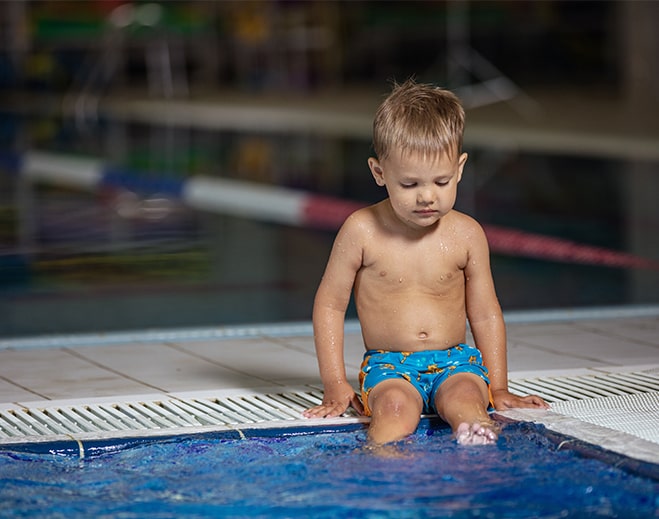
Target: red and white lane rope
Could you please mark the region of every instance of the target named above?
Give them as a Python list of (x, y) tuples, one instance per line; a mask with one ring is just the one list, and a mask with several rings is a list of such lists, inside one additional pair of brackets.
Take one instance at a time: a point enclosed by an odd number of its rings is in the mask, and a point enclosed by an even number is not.
[[(135, 192), (139, 195), (156, 195), (177, 199), (191, 208), (295, 226), (336, 230), (350, 214), (366, 204), (286, 188), (243, 181), (202, 176), (196, 176), (183, 180), (158, 180), (151, 176), (146, 178), (133, 172), (107, 167), (101, 161), (41, 152), (30, 152), (21, 156), (4, 154), (0, 159), (0, 164), (36, 181), (44, 181), (91, 191), (111, 190)], [(653, 260), (614, 250), (579, 243), (559, 238), (491, 225), (483, 225), (492, 253), (528, 257), (545, 260), (623, 268), (659, 270), (659, 261)]]

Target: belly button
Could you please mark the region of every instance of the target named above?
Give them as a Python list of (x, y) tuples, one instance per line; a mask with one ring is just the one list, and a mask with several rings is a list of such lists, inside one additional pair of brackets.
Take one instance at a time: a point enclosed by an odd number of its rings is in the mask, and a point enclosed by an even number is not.
[(426, 339), (428, 338), (428, 334), (425, 332), (423, 331), (419, 333), (418, 336), (421, 339)]

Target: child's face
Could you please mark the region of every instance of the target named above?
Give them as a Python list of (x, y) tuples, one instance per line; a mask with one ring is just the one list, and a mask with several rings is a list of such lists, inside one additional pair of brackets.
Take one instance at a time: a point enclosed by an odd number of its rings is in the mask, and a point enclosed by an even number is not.
[(401, 221), (414, 228), (427, 228), (435, 224), (454, 207), (457, 194), (457, 185), (461, 178), (464, 165), (467, 159), (466, 152), (453, 158), (444, 153), (430, 159), (419, 154), (403, 155), (395, 151), (382, 161), (371, 157), (368, 162), (376, 184), (386, 187), (393, 210)]

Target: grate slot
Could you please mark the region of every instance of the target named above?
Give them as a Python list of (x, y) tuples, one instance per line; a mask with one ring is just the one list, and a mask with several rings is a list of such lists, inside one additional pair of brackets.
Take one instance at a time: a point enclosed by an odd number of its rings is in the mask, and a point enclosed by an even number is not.
[(232, 423), (231, 419), (227, 419), (227, 417), (209, 409), (204, 409), (204, 407), (195, 401), (179, 400), (170, 400), (169, 404), (174, 408), (186, 413), (195, 418), (200, 425), (212, 425)]
[(90, 431), (79, 426), (76, 420), (70, 417), (64, 408), (48, 408), (43, 410), (39, 418), (48, 424), (49, 428), (54, 430), (61, 434), (78, 433), (88, 432)]
[(152, 410), (141, 402), (129, 403), (129, 409), (134, 412), (133, 416), (137, 419), (142, 419), (147, 429), (150, 429), (154, 427), (159, 428), (168, 428), (177, 425), (168, 421), (168, 420)]
[(574, 399), (574, 396), (566, 396), (565, 393), (554, 391), (545, 385), (538, 384), (536, 380), (531, 381), (527, 379), (522, 380), (517, 380), (509, 384), (523, 394), (533, 393), (538, 395), (549, 402), (550, 402)]
[(193, 401), (173, 400), (168, 403), (174, 407), (190, 414), (193, 415), (200, 424), (205, 425), (229, 424), (238, 422), (221, 413), (202, 405), (199, 401)]
[(17, 436), (22, 436), (26, 434), (30, 434), (32, 431), (24, 426), (24, 424), (16, 419), (13, 411), (9, 411), (5, 412), (1, 412), (0, 415), (4, 422), (1, 429), (3, 434), (8, 437)]
[(87, 409), (92, 416), (97, 417), (102, 421), (107, 424), (108, 427), (117, 430), (130, 430), (138, 426), (138, 423), (127, 420), (111, 406), (95, 405), (90, 405)]
[(132, 428), (139, 430), (152, 428), (155, 424), (140, 414), (129, 404), (115, 404), (108, 410), (112, 409), (113, 414), (119, 418), (126, 420), (134, 426)]
[(96, 429), (104, 431), (120, 430), (126, 427), (115, 427), (114, 424), (105, 418), (99, 413), (95, 413), (92, 407), (81, 407), (70, 407), (70, 412), (74, 413), (87, 422), (93, 424)]
[(257, 417), (248, 413), (244, 409), (239, 406), (235, 405), (231, 402), (226, 400), (215, 400), (207, 404), (212, 404), (214, 408), (219, 410), (223, 414), (233, 417), (235, 423), (239, 424), (259, 421)]
[(226, 408), (230, 410), (240, 418), (240, 423), (254, 423), (259, 422), (263, 420), (259, 415), (252, 413), (247, 407), (241, 406), (239, 402), (231, 398), (216, 401), (216, 405)]
[(313, 406), (318, 405), (322, 403), (322, 398), (313, 397), (310, 393), (301, 394), (291, 393), (284, 393), (282, 396), (287, 399), (296, 403), (300, 405), (303, 410)]
[[(210, 416), (219, 421), (216, 423), (229, 424), (236, 424), (243, 423), (245, 419), (240, 415), (235, 413), (230, 409), (225, 406), (220, 405), (220, 401), (216, 400), (212, 401), (208, 400), (197, 400), (189, 402), (184, 402), (197, 409), (199, 409), (205, 412)], [(177, 401), (177, 405), (182, 405), (182, 402)]]
[(177, 421), (183, 427), (203, 425), (203, 424), (194, 413), (189, 413), (173, 405), (171, 401), (159, 402), (160, 409), (164, 412), (166, 412), (170, 419)]
[(269, 398), (282, 405), (282, 410), (286, 410), (294, 418), (299, 418), (301, 412), (305, 410), (305, 406), (294, 400), (288, 396), (291, 393), (283, 393), (285, 394), (278, 395), (274, 394), (268, 395), (268, 399)]
[(232, 403), (243, 408), (247, 413), (253, 417), (255, 422), (265, 421), (269, 420), (270, 416), (266, 413), (259, 407), (255, 405), (251, 402), (245, 397), (229, 397), (227, 400)]
[(246, 397), (244, 400), (263, 410), (271, 421), (274, 418), (286, 420), (299, 418), (299, 414), (291, 410), (289, 406), (282, 405), (282, 403), (275, 400), (269, 395)]
[[(636, 390), (635, 393), (644, 392), (659, 391), (659, 378), (648, 376), (650, 377), (641, 376), (644, 374), (629, 373), (624, 375), (612, 374), (606, 377), (607, 380), (610, 379), (617, 381), (622, 384), (628, 384)], [(602, 379), (605, 377), (598, 377), (598, 379)]]
[(13, 412), (12, 416), (16, 418), (15, 424), (24, 426), (31, 436), (36, 434), (42, 435), (48, 435), (54, 432), (46, 425), (33, 417), (30, 410), (25, 410), (23, 411)]
[(638, 384), (625, 378), (619, 378), (613, 379), (609, 377), (597, 377), (597, 376), (592, 379), (587, 380), (588, 383), (606, 388), (612, 394), (624, 396), (625, 395), (648, 392), (649, 388), (644, 388)]
[[(588, 384), (585, 380), (578, 377), (567, 377), (560, 379), (554, 378), (547, 381), (557, 387), (565, 390), (568, 395), (575, 395), (578, 399), (595, 398), (606, 396), (610, 396), (612, 393), (601, 387), (595, 386)], [(618, 391), (612, 394), (620, 394)]]
[(196, 423), (185, 420), (183, 415), (171, 413), (168, 409), (164, 408), (160, 402), (143, 402), (140, 404), (142, 410), (155, 421), (161, 424), (165, 427), (180, 426), (187, 427), (191, 425), (196, 425)]

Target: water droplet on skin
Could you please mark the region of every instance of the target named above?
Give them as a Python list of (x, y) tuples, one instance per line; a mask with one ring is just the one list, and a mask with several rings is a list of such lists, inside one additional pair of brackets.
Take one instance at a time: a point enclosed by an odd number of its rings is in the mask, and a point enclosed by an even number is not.
[(402, 283), (403, 282), (403, 278), (401, 278), (403, 277), (399, 278), (399, 283)]

